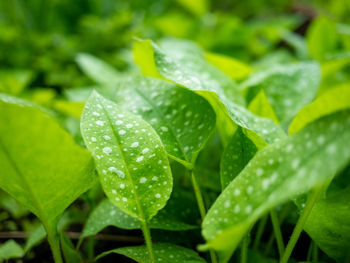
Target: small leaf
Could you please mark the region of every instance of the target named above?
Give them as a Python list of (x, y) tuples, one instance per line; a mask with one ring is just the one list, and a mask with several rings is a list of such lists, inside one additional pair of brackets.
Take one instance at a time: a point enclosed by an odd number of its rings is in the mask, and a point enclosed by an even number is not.
[(33, 77), (33, 72), (28, 70), (0, 70), (0, 92), (1, 92), (13, 95), (17, 95), (21, 93), (26, 87), (32, 79)]
[(235, 124), (255, 132), (268, 143), (270, 143), (277, 139), (284, 137), (284, 132), (270, 120), (256, 116), (240, 105), (245, 103), (234, 82), (216, 68), (206, 62), (202, 51), (192, 43), (187, 41), (174, 40), (165, 42), (164, 47), (167, 53), (164, 52), (152, 42), (148, 40), (140, 41), (135, 42), (135, 60), (141, 67), (144, 74), (155, 77), (166, 79), (195, 91), (209, 101), (217, 115), (217, 125), (224, 140), (232, 136), (235, 129)]
[(61, 246), (64, 258), (66, 263), (79, 263), (83, 262), (82, 258), (78, 251), (74, 248), (74, 246), (69, 238), (63, 233), (61, 233), (60, 238), (61, 242)]
[(258, 72), (253, 75), (241, 85), (241, 86), (250, 101), (256, 94), (262, 90), (264, 91), (281, 124), (283, 127), (287, 126), (292, 119), (302, 107), (313, 100), (319, 88), (321, 77), (321, 72), (318, 63), (312, 62), (305, 62), (296, 64), (277, 65), (273, 66), (264, 71)]
[(120, 73), (107, 63), (92, 55), (84, 53), (81, 53), (77, 55), (76, 60), (78, 64), (87, 76), (88, 76), (97, 83), (100, 84), (105, 85), (109, 85), (120, 77)]
[(127, 214), (142, 221), (150, 220), (160, 209), (164, 207), (170, 196), (172, 189), (172, 178), (167, 156), (160, 139), (151, 126), (146, 122), (140, 118), (130, 113), (120, 110), (116, 104), (104, 98), (96, 92), (93, 92), (87, 102), (81, 118), (81, 128), (84, 140), (88, 148), (93, 154), (100, 177), (101, 184), (107, 196), (111, 201), (115, 205)]
[(261, 90), (254, 98), (250, 103), (248, 109), (252, 112), (258, 116), (266, 118), (273, 120), (276, 124), (280, 124), (277, 117), (271, 105), (268, 100), (267, 96), (263, 90)]
[(203, 223), (203, 234), (207, 242), (207, 248), (212, 248), (220, 251), (221, 262), (227, 262), (231, 254), (247, 231), (258, 218), (271, 208), (307, 191), (319, 184), (323, 183), (333, 177), (335, 173), (343, 168), (350, 160), (350, 149), (347, 144), (350, 139), (350, 118), (349, 111), (344, 111), (339, 113), (325, 117), (313, 123), (299, 133), (268, 146), (258, 152), (244, 169), (225, 189), (210, 209)]
[(254, 143), (245, 135), (241, 128), (238, 128), (234, 135), (226, 147), (223, 153), (221, 160), (221, 168), (220, 172), (222, 188), (223, 189), (239, 174), (248, 163), (258, 150)]
[(295, 117), (290, 125), (289, 130), (289, 134), (295, 134), (303, 128), (308, 124), (317, 119), (326, 115), (331, 114), (337, 111), (345, 110), (350, 108), (350, 86), (341, 86), (339, 87), (333, 88), (325, 92), (315, 100), (315, 101), (301, 109), (299, 113)]
[(322, 250), (330, 256), (340, 262), (346, 262), (346, 260), (350, 255), (349, 249), (350, 239), (350, 211), (349, 207), (350, 201), (350, 187), (332, 194), (321, 200), (316, 203), (311, 212), (304, 228), (305, 230)]
[[(154, 254), (156, 262), (173, 263), (205, 263), (205, 260), (198, 255), (195, 251), (169, 243), (154, 243), (153, 246)], [(101, 254), (96, 258), (97, 260), (103, 257), (112, 253), (120, 254), (130, 258), (140, 263), (151, 263), (150, 259), (148, 255), (148, 251), (146, 246), (138, 246), (136, 247), (125, 247), (119, 248), (105, 252)]]
[(24, 251), (22, 247), (17, 243), (13, 240), (9, 240), (4, 243), (0, 245), (0, 260), (8, 260), (14, 258), (20, 258), (24, 256)]
[(184, 88), (176, 86), (167, 82), (152, 78), (140, 77), (134, 77), (121, 83), (116, 93), (112, 95), (115, 99), (120, 107), (126, 110), (130, 110), (134, 113), (140, 115), (145, 120), (152, 125), (160, 137), (168, 154), (174, 159), (184, 163), (187, 166), (191, 166), (195, 160), (198, 153), (204, 146), (215, 126), (216, 121), (215, 114), (208, 102), (200, 96), (193, 92)]
[(94, 181), (92, 160), (89, 152), (75, 144), (72, 137), (58, 125), (56, 121), (39, 107), (31, 103), (5, 95), (0, 95), (0, 123), (7, 123), (0, 126), (0, 187), (8, 193), (19, 202), (33, 212), (42, 222), (45, 226), (46, 231), (51, 234), (55, 229), (58, 218), (67, 207), (84, 192), (90, 188)]

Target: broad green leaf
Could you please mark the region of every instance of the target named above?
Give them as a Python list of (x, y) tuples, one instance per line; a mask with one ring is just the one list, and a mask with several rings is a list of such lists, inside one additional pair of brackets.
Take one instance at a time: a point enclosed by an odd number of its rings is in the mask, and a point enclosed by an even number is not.
[(223, 153), (221, 160), (221, 167), (220, 172), (222, 188), (223, 189), (241, 172), (258, 150), (254, 143), (246, 136), (241, 128), (238, 128), (237, 130), (226, 147)]
[(89, 150), (92, 152), (100, 178), (101, 184), (107, 196), (111, 201), (115, 205), (127, 214), (142, 221), (150, 220), (160, 209), (164, 207), (170, 196), (172, 189), (172, 178), (167, 156), (160, 139), (156, 133), (150, 125), (142, 119), (128, 112), (121, 110), (115, 103), (104, 98), (95, 91), (89, 98), (84, 109), (81, 119), (81, 128), (84, 140)]
[(32, 79), (33, 77), (33, 73), (32, 71), (24, 70), (0, 70), (0, 92), (1, 92), (13, 95), (17, 95), (22, 92)]
[(318, 64), (314, 62), (305, 62), (296, 64), (276, 65), (265, 70), (254, 74), (246, 81), (242, 85), (241, 87), (247, 95), (248, 100), (252, 99), (256, 94), (262, 90), (264, 91), (282, 126), (287, 126), (292, 119), (303, 106), (311, 102), (315, 97), (319, 87), (321, 76), (320, 68)]
[(89, 152), (75, 144), (72, 137), (60, 127), (54, 119), (35, 105), (6, 95), (0, 95), (0, 123), (7, 123), (0, 126), (0, 187), (37, 216), (45, 226), (47, 232), (54, 231), (57, 220), (62, 213), (71, 203), (92, 186), (94, 180), (92, 159)]
[(233, 134), (236, 124), (253, 131), (269, 143), (284, 136), (284, 132), (270, 120), (256, 116), (240, 105), (243, 104), (243, 99), (232, 81), (224, 74), (206, 62), (202, 51), (196, 46), (190, 42), (176, 40), (165, 42), (164, 49), (167, 53), (163, 52), (159, 47), (149, 40), (140, 40), (135, 43), (135, 49), (134, 51), (136, 63), (140, 65), (143, 73), (150, 76), (166, 79), (195, 91), (209, 101), (217, 115), (217, 123), (221, 133), (225, 139)]
[(316, 203), (311, 212), (304, 228), (306, 231), (321, 249), (331, 257), (335, 259), (339, 262), (346, 262), (346, 259), (350, 259), (349, 243), (350, 245), (350, 211), (349, 207), (350, 201), (350, 187), (332, 194), (321, 200)]
[(206, 59), (212, 64), (234, 80), (239, 80), (243, 79), (249, 75), (252, 71), (252, 68), (248, 65), (240, 61), (233, 58), (218, 54), (211, 53), (206, 51), (205, 55)]
[(262, 89), (254, 98), (250, 103), (248, 107), (249, 110), (258, 116), (266, 118), (273, 120), (276, 124), (280, 124), (277, 117), (272, 107), (271, 106), (265, 93)]
[(315, 59), (321, 60), (325, 58), (329, 54), (333, 52), (336, 48), (338, 39), (336, 25), (334, 22), (325, 17), (321, 16), (314, 20), (308, 29), (306, 37), (307, 41), (308, 49), (311, 56)]
[(323, 118), (313, 123), (295, 135), (268, 146), (258, 152), (244, 169), (225, 189), (210, 209), (203, 223), (203, 235), (207, 241), (206, 248), (212, 248), (219, 251), (221, 262), (227, 262), (231, 254), (247, 231), (257, 219), (273, 207), (307, 191), (316, 186), (330, 179), (350, 161), (350, 149), (347, 144), (350, 139), (350, 111), (344, 111)]
[(314, 101), (303, 108), (300, 111), (295, 117), (289, 127), (289, 134), (294, 134), (303, 129), (306, 125), (319, 118), (332, 113), (350, 108), (350, 85), (348, 86), (342, 86), (331, 89), (325, 92)]
[(9, 240), (4, 243), (0, 245), (0, 261), (4, 260), (8, 260), (14, 258), (20, 258), (24, 256), (24, 251), (22, 247), (17, 243), (13, 240)]
[(61, 247), (65, 261), (67, 263), (80, 263), (84, 261), (78, 251), (74, 248), (74, 246), (69, 238), (63, 233), (61, 233), (60, 237), (61, 243)]
[(76, 61), (85, 74), (88, 76), (97, 83), (99, 84), (106, 85), (110, 85), (120, 77), (120, 73), (107, 63), (92, 55), (84, 53), (79, 53), (76, 58)]
[(187, 166), (191, 166), (195, 160), (199, 151), (203, 148), (210, 135), (215, 127), (216, 121), (215, 114), (208, 102), (200, 96), (189, 90), (158, 79), (142, 77), (135, 77), (121, 83), (116, 92), (112, 96), (122, 109), (129, 110), (138, 115), (151, 124), (160, 137), (167, 152), (172, 158), (181, 162)]
[[(179, 246), (169, 243), (154, 243), (153, 247), (155, 259), (156, 262), (173, 263), (205, 263), (205, 260), (198, 255), (195, 251)], [(99, 255), (97, 259), (101, 258), (112, 253), (120, 254), (130, 258), (140, 263), (151, 263), (148, 255), (148, 251), (146, 246), (136, 246), (134, 247), (125, 247), (119, 248), (105, 252)]]

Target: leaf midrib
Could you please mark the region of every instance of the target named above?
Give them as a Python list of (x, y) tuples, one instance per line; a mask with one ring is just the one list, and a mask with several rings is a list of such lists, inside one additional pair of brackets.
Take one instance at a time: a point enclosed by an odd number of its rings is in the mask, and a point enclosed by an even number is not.
[(101, 103), (102, 104), (102, 108), (105, 114), (112, 131), (113, 134), (115, 138), (123, 160), (124, 165), (125, 165), (128, 178), (133, 190), (136, 203), (140, 212), (141, 221), (142, 220), (146, 222), (146, 219), (140, 202), (139, 197), (136, 190), (133, 179), (131, 175), (129, 167), (126, 161), (125, 155), (124, 154), (122, 150), (121, 144), (119, 138), (116, 133), (113, 127), (112, 122), (107, 111), (104, 106), (104, 103), (99, 99), (101, 98), (97, 98)]

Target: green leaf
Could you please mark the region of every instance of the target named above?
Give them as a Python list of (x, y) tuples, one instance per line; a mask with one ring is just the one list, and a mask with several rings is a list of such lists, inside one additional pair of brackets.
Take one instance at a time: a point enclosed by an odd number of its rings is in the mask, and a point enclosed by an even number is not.
[(276, 124), (280, 124), (277, 117), (271, 105), (268, 100), (267, 96), (263, 90), (261, 90), (254, 98), (250, 103), (248, 109), (252, 112), (258, 116), (266, 118), (273, 120)]
[(120, 73), (115, 69), (111, 66), (105, 62), (94, 56), (86, 53), (81, 53), (76, 56), (76, 61), (85, 74), (98, 84), (106, 85), (110, 85), (114, 82), (120, 77)]
[(287, 126), (292, 119), (303, 106), (311, 102), (314, 98), (318, 90), (321, 78), (321, 73), (319, 65), (314, 62), (305, 62), (301, 63), (295, 64), (278, 65), (271, 67), (267, 70), (255, 73), (246, 81), (241, 86), (241, 87), (247, 95), (248, 99), (249, 100), (262, 90), (264, 91), (281, 124), (283, 127)]
[(206, 62), (202, 51), (191, 42), (175, 40), (163, 43), (166, 54), (157, 46), (149, 40), (140, 40), (135, 43), (134, 53), (136, 62), (140, 65), (143, 73), (150, 76), (166, 79), (195, 91), (209, 101), (217, 115), (217, 124), (219, 129), (225, 140), (232, 135), (235, 129), (235, 124), (253, 131), (269, 143), (284, 136), (284, 132), (270, 120), (256, 116), (241, 106), (243, 99), (234, 82), (216, 68)]
[[(198, 255), (195, 251), (169, 243), (154, 243), (153, 245), (155, 260), (157, 262), (162, 262), (167, 263), (165, 262), (178, 263), (205, 263), (205, 260)], [(114, 253), (120, 254), (130, 258), (140, 263), (151, 263), (148, 255), (147, 246), (138, 246), (136, 247), (125, 247), (119, 248), (105, 252), (101, 254), (96, 258), (97, 260), (109, 254)]]
[(0, 187), (8, 193), (19, 202), (30, 210), (42, 221), (49, 236), (55, 231), (58, 218), (71, 203), (92, 186), (94, 180), (92, 160), (89, 152), (74, 143), (73, 138), (59, 126), (57, 122), (44, 111), (30, 103), (4, 95), (0, 95), (0, 123), (7, 123), (0, 126)]
[(1, 92), (13, 95), (17, 95), (21, 93), (33, 78), (33, 72), (28, 70), (0, 70), (0, 92)]
[(222, 188), (223, 189), (239, 174), (248, 163), (258, 150), (254, 143), (246, 136), (241, 128), (238, 128), (234, 135), (226, 147), (223, 153), (220, 166), (221, 166), (220, 172)]
[(4, 243), (0, 245), (0, 260), (8, 260), (14, 258), (20, 258), (24, 256), (24, 251), (22, 247), (17, 243), (13, 240), (9, 240)]
[(121, 83), (116, 92), (112, 95), (122, 109), (129, 110), (138, 115), (151, 124), (162, 140), (164, 146), (170, 157), (183, 163), (187, 166), (191, 167), (196, 158), (198, 153), (204, 146), (208, 138), (215, 128), (216, 121), (215, 114), (208, 102), (200, 96), (189, 90), (158, 79), (142, 77), (134, 77)]
[(172, 189), (172, 178), (167, 156), (160, 139), (151, 126), (146, 122), (140, 118), (128, 112), (121, 110), (115, 103), (104, 98), (96, 92), (93, 92), (89, 98), (84, 109), (81, 119), (81, 128), (84, 140), (88, 148), (93, 154), (100, 177), (101, 184), (107, 196), (111, 201), (115, 205), (127, 214), (144, 222), (152, 218), (160, 209), (164, 207), (170, 196)]
[(80, 263), (84, 261), (78, 251), (74, 248), (74, 246), (69, 238), (63, 233), (61, 233), (60, 238), (61, 242), (61, 246), (64, 258), (66, 263)]
[(350, 86), (341, 86), (329, 90), (325, 92), (314, 101), (303, 108), (300, 111), (295, 117), (289, 127), (289, 134), (294, 134), (303, 129), (306, 125), (319, 118), (333, 113), (337, 111), (345, 110), (350, 108)]
[(311, 56), (316, 59), (321, 60), (325, 58), (328, 54), (332, 53), (336, 49), (337, 45), (338, 38), (336, 24), (332, 21), (325, 17), (321, 16), (314, 20), (308, 29), (306, 37), (308, 49)]
[(343, 168), (350, 161), (350, 149), (347, 144), (350, 139), (350, 118), (349, 111), (344, 111), (321, 119), (311, 124), (299, 133), (268, 146), (258, 152), (245, 168), (225, 189), (210, 209), (203, 223), (203, 234), (207, 242), (206, 248), (212, 248), (220, 251), (221, 262), (227, 262), (231, 254), (247, 231), (257, 219), (273, 207), (307, 191), (333, 177), (335, 173)]
[(209, 6), (208, 0), (177, 0), (178, 3), (190, 12), (199, 17), (203, 16), (204, 15), (208, 12)]
[(350, 187), (332, 194), (321, 200), (316, 203), (311, 212), (304, 228), (305, 230), (322, 250), (330, 256), (340, 262), (345, 262), (350, 256), (349, 248), (350, 240), (350, 211), (349, 207), (350, 201)]

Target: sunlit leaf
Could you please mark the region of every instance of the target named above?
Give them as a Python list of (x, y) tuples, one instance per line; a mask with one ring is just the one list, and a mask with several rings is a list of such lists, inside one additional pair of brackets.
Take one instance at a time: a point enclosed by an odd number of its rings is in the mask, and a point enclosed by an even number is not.
[(13, 95), (17, 95), (21, 93), (33, 78), (33, 72), (28, 70), (0, 70), (0, 92), (1, 92)]
[(261, 117), (268, 118), (272, 120), (277, 124), (279, 124), (278, 118), (277, 117), (272, 107), (271, 106), (265, 93), (262, 89), (254, 98), (250, 103), (248, 109), (255, 114)]
[(347, 144), (350, 139), (350, 116), (348, 110), (323, 118), (311, 124), (299, 133), (268, 146), (258, 152), (246, 167), (225, 189), (210, 209), (203, 223), (203, 234), (207, 242), (206, 247), (218, 250), (221, 258), (221, 262), (227, 262), (231, 254), (247, 231), (260, 216), (273, 207), (307, 191), (331, 178), (350, 161), (350, 149)]
[(167, 156), (160, 139), (151, 126), (146, 122), (140, 118), (128, 112), (122, 111), (115, 103), (104, 98), (96, 92), (93, 92), (86, 104), (81, 119), (81, 128), (84, 140), (88, 148), (93, 154), (100, 177), (101, 184), (107, 196), (111, 201), (115, 205), (127, 214), (142, 221), (150, 220), (166, 203), (170, 196), (172, 189), (172, 178)]
[(348, 86), (342, 86), (331, 89), (329, 91), (325, 92), (314, 101), (303, 108), (300, 111), (295, 117), (290, 125), (289, 130), (289, 134), (295, 134), (309, 123), (321, 117), (332, 113), (350, 108), (350, 85)]
[[(155, 259), (157, 262), (186, 263), (203, 263), (206, 261), (200, 257), (197, 253), (192, 250), (172, 244), (168, 243), (154, 243), (153, 246)], [(103, 253), (96, 258), (99, 259), (112, 253), (120, 254), (130, 258), (140, 263), (151, 263), (148, 255), (148, 251), (146, 246), (136, 246), (134, 247), (127, 247), (119, 248), (109, 251)]]

